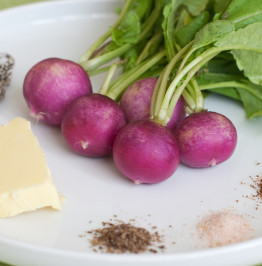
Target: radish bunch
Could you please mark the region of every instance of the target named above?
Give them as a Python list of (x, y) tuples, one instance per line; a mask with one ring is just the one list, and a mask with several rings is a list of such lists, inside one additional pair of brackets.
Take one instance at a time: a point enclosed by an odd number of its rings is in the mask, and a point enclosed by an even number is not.
[[(221, 10), (214, 16), (206, 2), (197, 7), (188, 2), (150, 0), (146, 1), (126, 0), (115, 23), (89, 47), (79, 60), (79, 64), (58, 58), (49, 58), (38, 63), (30, 69), (25, 78), (23, 90), (25, 99), (30, 109), (30, 114), (39, 120), (51, 125), (60, 126), (65, 141), (72, 151), (87, 157), (97, 157), (112, 156), (116, 166), (123, 175), (137, 184), (144, 183), (160, 183), (174, 174), (180, 163), (193, 168), (205, 168), (212, 167), (230, 158), (234, 151), (237, 143), (237, 131), (232, 122), (225, 116), (205, 109), (203, 90), (221, 88), (216, 91), (239, 100), (244, 89), (254, 97), (260, 88), (259, 81), (254, 85), (244, 77), (237, 67), (245, 64), (235, 63), (235, 59), (241, 61), (241, 49), (254, 52), (253, 42), (258, 44), (259, 35), (253, 34), (251, 39), (246, 39), (249, 33), (261, 30), (261, 24), (253, 23), (245, 27), (246, 23), (235, 25), (228, 15), (235, 9), (230, 4), (225, 8), (231, 11)], [(103, 72), (107, 72), (98, 93), (93, 93), (89, 77)], [(254, 111), (254, 115), (259, 114), (260, 103), (257, 108), (246, 108)], [(183, 9), (188, 15), (180, 16)], [(243, 13), (245, 19), (249, 14)], [(241, 88), (239, 92), (234, 89)], [(244, 69), (244, 73), (250, 72)]]
[(70, 149), (79, 154), (89, 157), (103, 157), (112, 155), (116, 166), (122, 174), (136, 184), (145, 183), (159, 183), (171, 177), (177, 169), (180, 162), (191, 167), (210, 167), (222, 162), (231, 156), (235, 148), (237, 140), (237, 133), (233, 124), (225, 116), (212, 112), (203, 111), (186, 116), (186, 105), (184, 99), (180, 97), (173, 111), (171, 118), (166, 124), (160, 123), (152, 115), (153, 96), (158, 80), (154, 77), (137, 80), (126, 89), (119, 103), (102, 93), (93, 93), (89, 77), (81, 66), (71, 61), (57, 58), (49, 58), (39, 62), (30, 69), (25, 78), (23, 90), (25, 99), (28, 104), (32, 116), (50, 125), (60, 126), (62, 134)]

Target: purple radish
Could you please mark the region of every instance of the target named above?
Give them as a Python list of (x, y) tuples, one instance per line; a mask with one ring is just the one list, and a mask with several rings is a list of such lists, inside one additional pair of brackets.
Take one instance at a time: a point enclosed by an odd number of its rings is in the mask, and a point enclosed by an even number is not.
[(176, 136), (179, 143), (181, 155), (181, 162), (186, 165), (191, 167), (200, 168), (214, 166), (230, 158), (234, 151), (237, 143), (237, 132), (235, 127), (231, 121), (228, 118), (221, 114), (214, 112), (203, 111), (203, 112), (191, 114), (182, 121), (176, 132)]
[(185, 105), (184, 100), (182, 96), (180, 96), (177, 102), (171, 118), (167, 124), (167, 128), (168, 128), (174, 132), (177, 128), (183, 119), (185, 118), (186, 114), (185, 109)]
[(162, 182), (172, 176), (178, 167), (180, 159), (179, 146), (173, 133), (165, 127), (155, 122), (148, 120), (140, 120), (131, 122), (120, 130), (115, 139), (113, 147), (113, 158), (116, 166), (124, 176), (132, 180), (135, 184), (146, 183), (150, 183), (150, 184)]
[(90, 80), (84, 69), (78, 64), (69, 60), (66, 60), (58, 58), (47, 58), (47, 59), (40, 61), (31, 68), (26, 75), (24, 80), (23, 89), (24, 97), (30, 109), (30, 115), (48, 124), (56, 126), (60, 125), (64, 114), (69, 103), (71, 103), (74, 99), (92, 92), (92, 88)]
[(110, 98), (103, 95), (95, 93), (80, 97), (71, 104), (64, 116), (61, 126), (62, 134), (66, 142), (73, 151), (82, 155), (90, 157), (102, 157), (110, 155), (112, 151), (113, 142), (118, 132), (126, 123), (126, 118), (119, 104)]
[[(151, 101), (154, 89), (157, 82), (157, 78), (153, 77), (149, 77), (151, 78), (146, 78), (139, 80), (135, 82), (130, 86), (126, 89), (122, 96), (120, 104), (125, 114), (127, 119), (129, 122), (138, 120), (143, 119), (150, 119), (150, 109)], [(184, 101), (182, 97), (180, 97), (176, 105), (175, 109), (171, 118), (167, 125), (168, 129), (175, 130), (176, 127), (185, 116)]]
[(143, 119), (149, 119), (150, 117), (150, 111), (151, 99), (153, 94), (154, 88), (157, 82), (157, 78), (153, 77), (149, 78), (146, 78), (139, 80), (135, 82), (130, 86), (126, 89), (122, 96), (120, 104), (125, 114), (127, 119), (129, 122), (138, 120)]

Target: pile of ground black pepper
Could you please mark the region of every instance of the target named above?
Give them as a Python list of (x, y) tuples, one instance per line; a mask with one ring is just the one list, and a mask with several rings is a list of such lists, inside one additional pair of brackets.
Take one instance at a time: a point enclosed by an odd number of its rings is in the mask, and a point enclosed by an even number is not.
[(129, 223), (119, 222), (121, 223), (102, 222), (102, 228), (95, 229), (87, 232), (92, 235), (92, 239), (90, 241), (94, 252), (115, 253), (132, 253), (136, 254), (148, 251), (152, 253), (156, 253), (161, 250), (162, 252), (166, 247), (160, 243), (162, 243), (162, 238), (157, 231), (151, 233), (146, 229), (141, 227), (137, 227)]

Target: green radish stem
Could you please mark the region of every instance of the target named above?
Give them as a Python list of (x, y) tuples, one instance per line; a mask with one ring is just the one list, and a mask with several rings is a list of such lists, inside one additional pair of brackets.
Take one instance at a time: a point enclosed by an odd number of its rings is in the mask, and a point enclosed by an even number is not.
[(106, 77), (103, 82), (99, 91), (100, 94), (106, 95), (111, 82), (114, 75), (118, 67), (119, 63), (115, 63), (111, 65), (108, 72), (107, 73)]
[[(109, 62), (115, 58), (121, 56), (135, 45), (131, 44), (128, 43), (114, 50), (97, 57), (87, 60), (84, 61), (80, 63), (83, 68), (89, 73), (89, 72), (94, 70), (98, 67)], [(152, 29), (152, 28), (158, 17), (160, 12), (161, 12), (161, 6), (160, 1), (156, 1), (156, 7), (150, 15), (150, 16), (147, 20), (142, 27), (142, 31), (139, 37), (138, 42), (144, 39)]]
[(190, 96), (194, 99), (196, 98), (195, 90), (191, 81), (187, 84), (186, 89)]
[(157, 96), (159, 93), (160, 84), (161, 84), (165, 71), (166, 67), (164, 69), (159, 76), (156, 84), (154, 88), (153, 93), (151, 100), (150, 111), (150, 116), (153, 120), (154, 117), (155, 111), (156, 106)]
[(147, 43), (143, 50), (140, 54), (136, 61), (136, 65), (137, 65), (143, 61), (147, 56), (149, 49), (150, 51), (151, 46), (155, 44), (156, 41), (157, 43), (161, 41), (162, 37), (162, 32), (159, 32), (153, 36)]
[[(124, 78), (119, 79), (117, 83), (116, 83), (111, 87), (110, 87), (108, 91), (107, 96), (115, 100), (118, 100), (121, 94), (122, 94), (126, 87), (127, 87), (135, 80), (156, 63), (165, 56), (165, 50), (163, 50), (150, 59), (146, 60), (140, 65), (136, 67), (136, 71), (132, 71), (132, 73)], [(124, 75), (128, 72), (126, 72), (122, 75)]]
[(139, 37), (139, 41), (140, 41), (146, 37), (147, 37), (146, 35), (152, 30), (153, 26), (158, 18), (161, 11), (161, 1), (155, 1), (156, 5), (156, 6), (153, 11), (147, 19), (145, 23), (142, 26), (142, 31)]
[(168, 82), (169, 77), (173, 69), (177, 63), (188, 50), (191, 46), (193, 42), (192, 42), (188, 44), (175, 55), (164, 69), (163, 74), (159, 83), (157, 83), (152, 97), (152, 103), (153, 107), (151, 109), (151, 116), (156, 117), (160, 109), (162, 101), (163, 101), (165, 93), (166, 93), (166, 89)]
[[(105, 33), (92, 45), (89, 48), (82, 56), (80, 59), (79, 63), (81, 64), (88, 60), (95, 51), (96, 49), (100, 47), (100, 45), (104, 43), (110, 36), (111, 35), (111, 31), (110, 29)], [(125, 4), (115, 23), (112, 27), (113, 29), (117, 28), (120, 24), (123, 18), (131, 6), (132, 0), (126, 0), (125, 3)]]
[(185, 65), (185, 64), (194, 51), (198, 50), (194, 48), (192, 50), (191, 48), (187, 54), (186, 54), (181, 63), (178, 69), (178, 73), (182, 70)]
[(131, 69), (127, 71), (126, 71), (119, 76), (113, 81), (111, 82), (110, 87), (110, 91), (113, 88), (120, 86), (121, 86), (122, 82), (126, 79), (131, 75), (132, 75), (136, 72), (139, 71), (140, 67), (144, 64), (142, 62), (140, 65), (136, 66)]
[[(113, 81), (111, 82), (110, 86), (110, 90), (112, 90), (114, 88), (121, 86), (121, 85), (126, 79), (132, 75), (136, 74), (134, 73), (139, 73), (143, 74), (144, 72), (144, 70), (141, 71), (143, 72), (140, 72), (145, 63), (145, 61), (143, 62), (129, 70), (123, 73), (119, 76)], [(150, 60), (148, 59), (146, 62), (147, 62)]]
[(105, 72), (109, 71), (110, 67), (111, 66), (106, 66), (108, 67), (104, 67), (98, 68), (92, 71), (88, 72), (89, 77), (97, 75)]
[[(201, 55), (196, 58), (181, 70), (176, 76), (169, 86), (167, 90), (163, 101), (161, 107), (157, 116), (159, 121), (165, 125), (169, 120), (171, 116), (170, 117), (170, 112), (173, 112), (175, 106), (179, 98), (187, 84), (194, 75), (202, 66), (203, 65), (214, 57), (221, 52), (221, 48), (214, 47), (216, 48), (211, 48), (207, 50)], [(176, 89), (176, 88), (181, 81), (188, 72), (187, 78), (183, 83), (183, 84)], [(172, 103), (170, 103), (171, 99), (172, 97)]]
[(202, 94), (200, 88), (199, 90), (199, 86), (197, 82), (193, 77), (191, 80), (195, 93), (196, 105), (195, 112), (199, 112), (203, 111), (204, 107), (204, 98)]
[[(205, 64), (219, 53), (215, 53), (217, 54), (210, 55), (204, 59), (189, 71), (188, 72), (186, 79), (183, 81), (182, 85), (177, 88), (174, 93), (173, 97), (170, 98), (170, 101), (171, 100), (165, 113), (165, 116), (163, 120), (166, 124), (169, 121), (172, 115), (174, 109), (178, 100), (184, 89), (188, 83), (193, 77), (198, 70)], [(197, 102), (196, 104), (199, 108), (204, 109), (204, 107), (200, 105), (203, 104), (202, 100), (201, 98), (201, 102)], [(174, 88), (173, 91), (176, 87), (176, 86), (172, 87)], [(196, 100), (199, 101), (199, 99)]]
[(126, 44), (114, 50), (100, 56), (93, 58), (82, 63), (81, 64), (82, 67), (89, 73), (89, 72), (94, 70), (98, 67), (106, 63), (107, 63), (117, 57), (120, 56), (126, 52), (130, 49), (131, 49), (133, 45), (131, 44)]
[(261, 101), (262, 99), (261, 95), (255, 94), (253, 90), (250, 90), (249, 86), (243, 83), (238, 82), (234, 81), (227, 81), (225, 82), (220, 82), (208, 84), (203, 85), (199, 85), (199, 89), (202, 90), (213, 89), (227, 87), (232, 87), (244, 89), (256, 97), (260, 98)]
[(182, 95), (187, 104), (187, 106), (191, 109), (189, 110), (194, 111), (196, 109), (196, 105), (194, 99), (189, 93), (187, 89), (185, 89), (184, 91), (183, 89)]
[[(217, 47), (210, 48), (197, 57), (181, 70), (174, 79), (169, 86), (166, 93), (160, 110), (158, 114), (158, 119), (163, 125), (167, 124), (171, 117), (176, 104), (185, 87), (199, 69), (214, 57), (223, 51), (230, 50), (239, 49), (243, 50), (243, 48), (238, 45)], [(203, 104), (203, 100), (201, 96), (197, 100), (197, 104), (200, 108), (204, 109)], [(183, 82), (182, 80), (186, 74), (187, 76)], [(178, 86), (181, 81), (182, 85)], [(199, 96), (201, 92), (198, 92)]]

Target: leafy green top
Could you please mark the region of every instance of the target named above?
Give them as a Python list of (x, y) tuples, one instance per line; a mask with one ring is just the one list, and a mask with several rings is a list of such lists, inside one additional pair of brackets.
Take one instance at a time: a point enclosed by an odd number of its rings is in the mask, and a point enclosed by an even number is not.
[[(119, 9), (118, 19), (87, 51), (80, 59), (80, 63), (91, 76), (106, 71), (107, 75), (99, 92), (119, 101), (124, 90), (136, 80), (144, 77), (153, 76), (159, 77), (155, 88), (151, 106), (151, 113), (153, 118), (164, 125), (169, 121), (178, 99), (182, 95), (187, 104), (187, 112), (198, 112), (204, 109), (204, 96), (206, 91), (217, 93), (241, 102), (249, 119), (262, 115), (262, 0), (256, 0), (130, 0), (126, 0), (123, 7)], [(122, 67), (121, 75), (114, 77), (117, 67)]]

